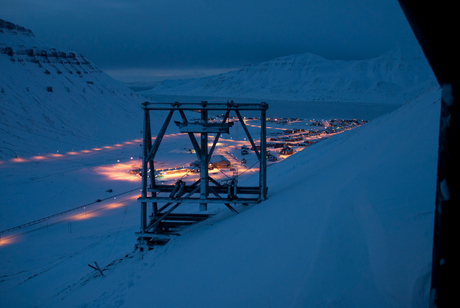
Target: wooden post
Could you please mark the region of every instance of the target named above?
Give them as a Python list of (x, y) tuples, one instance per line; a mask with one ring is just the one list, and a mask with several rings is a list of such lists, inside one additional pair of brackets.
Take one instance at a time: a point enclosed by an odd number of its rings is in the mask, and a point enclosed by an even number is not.
[(104, 278), (105, 276), (102, 271), (101, 269), (97, 263), (98, 262), (94, 262), (95, 264), (95, 266), (94, 266), (90, 264), (88, 264), (88, 266), (100, 272), (100, 273)]

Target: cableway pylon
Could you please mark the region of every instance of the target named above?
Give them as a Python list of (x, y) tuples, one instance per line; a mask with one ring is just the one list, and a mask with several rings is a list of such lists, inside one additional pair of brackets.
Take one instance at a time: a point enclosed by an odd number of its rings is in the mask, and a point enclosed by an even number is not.
[[(182, 227), (204, 220), (212, 214), (204, 213), (196, 214), (188, 213), (173, 213), (182, 203), (198, 203), (200, 211), (204, 212), (208, 210), (208, 204), (218, 203), (223, 204), (236, 213), (235, 205), (241, 204), (246, 205), (259, 203), (267, 198), (267, 191), (266, 112), (268, 108), (268, 103), (253, 104), (228, 102), (224, 103), (209, 103), (204, 101), (200, 103), (153, 103), (147, 102), (141, 105), (144, 111), (143, 148), (142, 181), (142, 196), (137, 200), (141, 203), (140, 226), (136, 247), (141, 250), (150, 249), (156, 244), (164, 244), (169, 241), (169, 236)], [(235, 113), (259, 161), (259, 186), (239, 186), (235, 174), (230, 182), (222, 185), (208, 174), (208, 167), (221, 134), (227, 134), (234, 123), (228, 120), (231, 112)], [(179, 112), (182, 121), (174, 121), (180, 132), (188, 135), (200, 163), (200, 178), (192, 184), (180, 180), (171, 185), (165, 184), (159, 184), (155, 181), (154, 160), (161, 142), (175, 112)], [(247, 127), (241, 114), (242, 111), (260, 111), (261, 128), (260, 133), (260, 147), (256, 145)], [(168, 114), (154, 142), (152, 142), (150, 111), (168, 111)], [(216, 111), (225, 112), (221, 122), (209, 122), (209, 111)], [(184, 111), (194, 111), (200, 113), (200, 122), (189, 122)], [(215, 134), (211, 149), (208, 148), (209, 134)], [(200, 137), (198, 141), (194, 134), (199, 134)], [(149, 214), (148, 204), (152, 205)]]

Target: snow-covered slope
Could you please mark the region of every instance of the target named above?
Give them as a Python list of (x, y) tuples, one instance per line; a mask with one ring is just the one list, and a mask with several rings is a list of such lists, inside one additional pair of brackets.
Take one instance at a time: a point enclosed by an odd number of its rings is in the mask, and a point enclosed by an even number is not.
[[(114, 214), (84, 219), (50, 227), (46, 226), (27, 233), (17, 241), (1, 247), (0, 304), (4, 307), (319, 307), (422, 307), (428, 306), (435, 189), (440, 91), (433, 90), (393, 112), (356, 129), (330, 138), (268, 168), (269, 199), (236, 215), (227, 210), (173, 238), (169, 243), (144, 254), (137, 252), (131, 253), (139, 223), (136, 202), (122, 206)], [(87, 266), (95, 261), (103, 268), (105, 278)], [(49, 177), (42, 177), (41, 182), (52, 181)]]
[(118, 142), (139, 136), (142, 115), (140, 104), (146, 99), (136, 94), (121, 83), (112, 79), (78, 52), (61, 50), (48, 47), (35, 37), (32, 31), (0, 19), (0, 159), (38, 155), (38, 153), (76, 150)]
[[(156, 305), (163, 307), (422, 307), (428, 304), (436, 166), (437, 133), (439, 113), (439, 92), (432, 92), (415, 102), (349, 133), (338, 136), (300, 153), (269, 169), (270, 199), (241, 214), (182, 236), (165, 246), (145, 255), (143, 260), (129, 261), (109, 271), (103, 283), (97, 278), (80, 288), (65, 289), (70, 293), (64, 302), (54, 302), (59, 305), (74, 303), (108, 306), (119, 304), (124, 307)], [(147, 296), (151, 291), (155, 294), (154, 298)]]
[(435, 80), (430, 68), (420, 49), (414, 48), (401, 49), (399, 48), (374, 59), (355, 61), (328, 60), (319, 56), (307, 53), (283, 57), (255, 65), (246, 66), (239, 70), (199, 79), (177, 80), (166, 80), (147, 93), (151, 94), (174, 95), (209, 96), (242, 98), (272, 99), (313, 101), (317, 100), (334, 101), (348, 101), (373, 102), (395, 104), (402, 104), (411, 100), (434, 84)]
[[(23, 163), (2, 162), (2, 200), (14, 200), (4, 207), (3, 221), (27, 212), (40, 212), (40, 208), (69, 207), (88, 203), (82, 197), (93, 199), (102, 195), (114, 201), (108, 214), (83, 212), (83, 217), (22, 229), (22, 234), (10, 242), (4, 235), (0, 239), (0, 307), (353, 307), (423, 307), (428, 305), (435, 190), (440, 91), (436, 87), (399, 109), (356, 129), (333, 136), (268, 168), (268, 201), (241, 210), (239, 216), (226, 210), (172, 238), (168, 244), (143, 254), (132, 251), (139, 225), (139, 208), (135, 198), (116, 199), (104, 189), (110, 187), (120, 191), (136, 189), (136, 183), (124, 180), (114, 181), (96, 174), (91, 167), (117, 159), (117, 150), (80, 157)], [(50, 137), (60, 137), (53, 125), (71, 122), (75, 125), (95, 119), (94, 112), (107, 116), (113, 103), (108, 97), (129, 98), (111, 81), (80, 56), (56, 58), (17, 53), (22, 47), (15, 45), (12, 56), (5, 44), (1, 65), (18, 74), (2, 75), (2, 124), (2, 130), (30, 125), (30, 129), (41, 129), (43, 134), (24, 132), (24, 137), (35, 137), (24, 140), (24, 151), (36, 151), (34, 147), (50, 142)], [(28, 94), (27, 90), (18, 91), (22, 79), (37, 92), (52, 81), (53, 92)], [(76, 127), (87, 133), (93, 129), (105, 132), (97, 121)], [(76, 128), (74, 141), (90, 142), (96, 135), (83, 137)], [(105, 278), (88, 266), (96, 261), (102, 267)], [(129, 115), (112, 111), (129, 123)], [(95, 85), (99, 84), (114, 88), (114, 93)], [(46, 97), (60, 92), (59, 100)], [(12, 177), (18, 185), (5, 185)], [(11, 98), (5, 108), (3, 97)], [(37, 203), (37, 195), (47, 202)]]

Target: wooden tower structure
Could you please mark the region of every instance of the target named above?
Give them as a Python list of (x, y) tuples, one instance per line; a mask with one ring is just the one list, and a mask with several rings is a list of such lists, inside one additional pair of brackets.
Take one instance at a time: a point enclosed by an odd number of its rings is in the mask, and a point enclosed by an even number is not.
[[(172, 228), (194, 223), (208, 218), (209, 214), (172, 213), (183, 203), (198, 203), (200, 211), (207, 211), (208, 203), (220, 203), (226, 205), (230, 210), (237, 212), (233, 206), (237, 204), (242, 204), (246, 205), (259, 203), (267, 198), (267, 180), (266, 169), (267, 165), (266, 138), (266, 111), (269, 105), (263, 102), (259, 104), (236, 103), (232, 101), (227, 103), (209, 103), (204, 101), (200, 103), (144, 103), (142, 107), (144, 111), (142, 184), (142, 196), (137, 200), (141, 203), (140, 226), (140, 231), (136, 233), (138, 237), (136, 248), (145, 249), (150, 249), (156, 244), (163, 244), (169, 241), (168, 231)], [(208, 172), (208, 165), (221, 135), (228, 132), (234, 123), (229, 121), (230, 113), (235, 113), (259, 161), (259, 186), (239, 186), (236, 179), (226, 184), (221, 184), (211, 177)], [(175, 122), (180, 132), (188, 135), (200, 163), (200, 178), (191, 185), (181, 180), (171, 185), (157, 183), (154, 174), (154, 160), (167, 128), (175, 112), (179, 113), (182, 121)], [(240, 113), (244, 111), (260, 111), (261, 128), (260, 133), (260, 147), (256, 145)], [(166, 118), (153, 143), (152, 139), (150, 111), (168, 111)], [(221, 122), (209, 122), (209, 111), (217, 111), (224, 114)], [(191, 123), (187, 119), (185, 111), (195, 111), (200, 113), (200, 121)], [(208, 148), (209, 134), (215, 134), (211, 148)], [(200, 141), (194, 135), (199, 133)], [(151, 204), (151, 211), (148, 210), (148, 204)]]

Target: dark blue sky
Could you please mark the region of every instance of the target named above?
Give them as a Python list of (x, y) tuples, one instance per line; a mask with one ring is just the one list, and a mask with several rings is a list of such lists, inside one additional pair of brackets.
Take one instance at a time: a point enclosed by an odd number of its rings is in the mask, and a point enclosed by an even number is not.
[(123, 80), (122, 75), (140, 75), (162, 74), (167, 75), (217, 72), (240, 67), (245, 64), (262, 62), (284, 55), (309, 52), (331, 59), (361, 59), (375, 57), (398, 46), (416, 42), (397, 0), (231, 0), (24, 0), (0, 0), (1, 9), (0, 18), (19, 24), (32, 30), (38, 38), (51, 46), (79, 51), (101, 68)]

